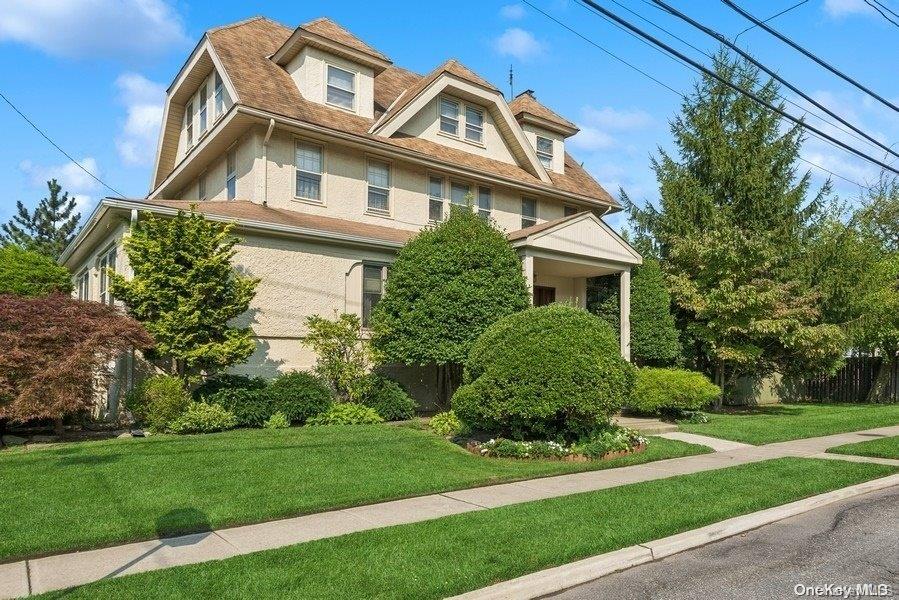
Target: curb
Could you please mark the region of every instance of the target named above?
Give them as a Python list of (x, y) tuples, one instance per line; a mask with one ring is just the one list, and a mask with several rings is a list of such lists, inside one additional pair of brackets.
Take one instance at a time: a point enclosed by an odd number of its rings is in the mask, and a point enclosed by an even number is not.
[(600, 578), (604, 576), (662, 558), (751, 530), (843, 500), (899, 485), (899, 474), (892, 475), (748, 514), (732, 518), (689, 531), (533, 573), (453, 597), (448, 600), (524, 600), (537, 598), (556, 593)]

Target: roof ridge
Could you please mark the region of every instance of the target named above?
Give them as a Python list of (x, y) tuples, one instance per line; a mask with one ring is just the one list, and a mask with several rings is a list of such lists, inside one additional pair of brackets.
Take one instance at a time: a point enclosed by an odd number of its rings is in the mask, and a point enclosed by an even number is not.
[(215, 32), (248, 24), (258, 20), (271, 22), (271, 23), (282, 26), (287, 27), (283, 24), (263, 15), (257, 15), (235, 22), (210, 28), (206, 32), (208, 33)]

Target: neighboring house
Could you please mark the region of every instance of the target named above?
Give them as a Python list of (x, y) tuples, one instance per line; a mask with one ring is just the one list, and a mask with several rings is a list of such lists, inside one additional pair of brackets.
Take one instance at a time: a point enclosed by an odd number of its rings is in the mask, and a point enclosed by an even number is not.
[(565, 300), (585, 306), (590, 278), (620, 273), (623, 356), (629, 356), (629, 272), (642, 258), (600, 218), (621, 207), (565, 150), (566, 141), (578, 127), (538, 102), (530, 90), (508, 102), (497, 88), (455, 60), (446, 61), (424, 77), (394, 65), (389, 58), (325, 17), (293, 29), (260, 17), (207, 31), (169, 88), (150, 191), (145, 200), (104, 198), (60, 260), (74, 275), (79, 297), (111, 303), (104, 269), (108, 266), (127, 274), (128, 264), (120, 243), (130, 224), (144, 211), (167, 215), (194, 205), (210, 219), (235, 222), (242, 239), (235, 261), (241, 271), (262, 279), (247, 318), (257, 338), (257, 351), (240, 371), (265, 376), (314, 365), (315, 357), (302, 343), (307, 315), (355, 311), (367, 322), (372, 308), (383, 293), (387, 269), (399, 247), (421, 228), (445, 218), (452, 203), (463, 204), (470, 193), (478, 213), (506, 232), (519, 254), (536, 305)]

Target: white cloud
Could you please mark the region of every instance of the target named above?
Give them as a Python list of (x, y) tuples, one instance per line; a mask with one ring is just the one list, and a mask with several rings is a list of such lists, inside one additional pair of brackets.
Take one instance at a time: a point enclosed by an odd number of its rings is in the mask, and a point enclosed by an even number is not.
[[(47, 182), (55, 178), (62, 188), (62, 192), (67, 192), (75, 199), (78, 211), (84, 214), (90, 211), (97, 199), (96, 192), (101, 188), (100, 184), (72, 161), (57, 165), (38, 165), (28, 160), (24, 160), (19, 164), (19, 168), (29, 179), (30, 184), (44, 195), (47, 191)], [(97, 161), (92, 157), (85, 157), (77, 162), (91, 173), (101, 179), (101, 173)]]
[(509, 28), (504, 33), (494, 40), (494, 48), (501, 55), (514, 57), (522, 61), (526, 61), (541, 56), (545, 51), (545, 45), (539, 41), (528, 31), (518, 28)]
[(3, 2), (0, 12), (0, 39), (28, 44), (52, 55), (70, 58), (98, 57), (128, 60), (158, 55), (188, 42), (182, 18), (166, 0), (29, 0), (16, 2)]
[(863, 0), (825, 0), (824, 5), (824, 9), (827, 14), (835, 19), (857, 14), (874, 14), (874, 10)]
[(522, 19), (525, 15), (525, 8), (520, 4), (515, 4), (503, 5), (500, 10), (500, 14), (503, 18), (511, 20), (517, 20)]
[(589, 125), (605, 129), (620, 131), (625, 131), (641, 129), (652, 124), (653, 120), (650, 114), (642, 110), (636, 109), (626, 109), (620, 110), (610, 107), (595, 108), (591, 106), (582, 108), (583, 121)]
[(575, 148), (587, 151), (595, 151), (607, 149), (614, 147), (616, 143), (615, 139), (610, 135), (596, 128), (587, 126), (582, 126), (577, 134), (568, 140), (566, 143)]
[(159, 131), (161, 125), (165, 95), (164, 87), (136, 73), (125, 73), (116, 80), (116, 86), (119, 92), (119, 100), (126, 106), (126, 118), (121, 131), (116, 140), (116, 146), (122, 160), (126, 165), (137, 166), (151, 165), (154, 159)]

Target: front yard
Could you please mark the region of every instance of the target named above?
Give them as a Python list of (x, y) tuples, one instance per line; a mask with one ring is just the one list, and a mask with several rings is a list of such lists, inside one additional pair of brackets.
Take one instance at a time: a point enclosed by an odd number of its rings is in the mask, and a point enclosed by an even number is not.
[(683, 431), (757, 445), (783, 441), (836, 434), (899, 424), (899, 405), (871, 404), (793, 404), (741, 409), (709, 414), (709, 423), (679, 423), (679, 428)]
[(241, 430), (201, 436), (153, 436), (148, 438), (77, 443), (29, 451), (11, 450), (0, 452), (0, 560), (79, 549), (238, 524), (251, 523), (329, 509), (519, 479), (613, 467), (708, 452), (705, 447), (654, 437), (645, 452), (611, 460), (580, 463), (545, 460), (492, 459), (477, 457), (430, 432), (401, 426), (360, 426), (307, 427), (278, 430)]
[(899, 436), (886, 437), (858, 443), (843, 445), (828, 449), (827, 452), (833, 453), (873, 457), (891, 459), (899, 459)]

